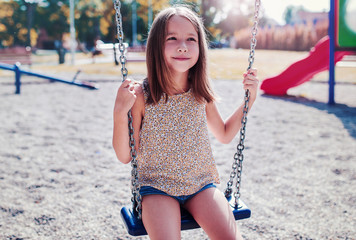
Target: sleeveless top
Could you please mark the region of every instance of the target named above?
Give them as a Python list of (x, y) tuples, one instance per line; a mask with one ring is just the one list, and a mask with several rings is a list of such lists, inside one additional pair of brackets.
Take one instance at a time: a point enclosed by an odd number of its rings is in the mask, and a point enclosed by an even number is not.
[[(182, 94), (168, 96), (167, 102), (163, 96), (157, 104), (145, 104), (145, 113), (142, 122), (140, 134), (140, 143), (139, 150), (137, 154), (138, 170), (138, 181), (141, 186), (151, 186), (173, 196), (181, 196), (194, 194), (207, 184), (212, 183), (220, 183), (218, 173), (213, 156), (208, 134), (205, 104), (197, 101), (194, 96), (191, 90)], [(143, 87), (144, 97), (146, 102), (148, 95), (147, 90)]]

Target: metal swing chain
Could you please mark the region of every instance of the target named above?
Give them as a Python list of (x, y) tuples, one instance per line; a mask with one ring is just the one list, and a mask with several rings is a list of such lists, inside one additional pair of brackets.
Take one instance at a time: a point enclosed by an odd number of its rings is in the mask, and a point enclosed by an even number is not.
[[(225, 197), (230, 198), (233, 191), (232, 188), (234, 181), (235, 176), (236, 178), (236, 182), (234, 195), (235, 201), (235, 209), (237, 209), (239, 204), (240, 194), (241, 181), (242, 167), (242, 163), (244, 159), (243, 151), (245, 147), (244, 146), (245, 135), (246, 129), (248, 108), (250, 93), (247, 89), (245, 95), (244, 101), (243, 116), (241, 121), (240, 136), (239, 142), (237, 146), (237, 150), (234, 156), (234, 161), (232, 165), (232, 170), (230, 174), (230, 178), (227, 184), (227, 187), (225, 191)], [(249, 58), (248, 59), (249, 65), (247, 71), (251, 69), (254, 62), (255, 49), (257, 42), (256, 36), (257, 34), (258, 19), (260, 6), (260, 0), (255, 0), (254, 24), (252, 30), (252, 36), (250, 46)]]
[[(134, 131), (133, 124), (132, 126), (133, 120), (131, 110), (128, 113), (128, 122), (129, 134), (130, 140), (129, 140), (131, 159), (131, 168), (132, 166), (131, 175), (131, 186), (132, 196), (131, 200), (133, 204), (133, 209), (137, 212), (139, 220), (141, 218), (141, 208), (142, 210), (141, 201), (141, 196), (139, 193), (140, 188), (138, 182), (137, 159), (136, 160), (137, 154), (135, 147)], [(121, 6), (121, 2), (118, 0), (114, 0), (114, 7), (116, 12), (117, 34), (117, 38), (119, 42), (120, 58), (122, 78), (123, 76), (122, 83), (126, 80), (128, 73), (126, 66), (126, 60), (125, 51), (126, 49), (123, 40), (123, 36), (124, 38), (122, 23)]]
[(258, 20), (260, 7), (261, 3), (261, 0), (255, 0), (255, 6), (254, 21), (251, 36), (252, 34), (250, 45), (250, 49), (248, 61), (249, 63), (247, 70), (251, 69), (254, 62), (255, 54), (255, 48), (257, 44), (257, 40), (256, 37), (258, 29), (258, 24), (259, 18)]

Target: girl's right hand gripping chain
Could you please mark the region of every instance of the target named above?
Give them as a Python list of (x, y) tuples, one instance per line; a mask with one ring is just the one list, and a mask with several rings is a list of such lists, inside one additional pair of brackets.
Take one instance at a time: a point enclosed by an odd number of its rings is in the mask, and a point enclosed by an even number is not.
[(118, 160), (125, 164), (130, 162), (131, 158), (130, 153), (131, 149), (128, 143), (129, 143), (128, 114), (129, 110), (133, 107), (136, 101), (137, 97), (137, 92), (137, 85), (135, 85), (133, 81), (129, 80), (125, 80), (118, 89), (114, 109), (114, 118), (113, 137), (113, 141), (112, 143)]
[(251, 69), (249, 70), (243, 74), (244, 79), (243, 80), (244, 89), (247, 90), (247, 88), (250, 92), (250, 101), (253, 102), (255, 101), (257, 94), (257, 92), (259, 81), (257, 77), (257, 70), (255, 69)]
[(134, 88), (135, 88), (133, 81), (126, 79), (121, 85), (118, 90), (115, 103), (114, 111), (115, 115), (123, 116), (127, 116), (127, 114), (134, 104), (136, 100), (136, 92)]

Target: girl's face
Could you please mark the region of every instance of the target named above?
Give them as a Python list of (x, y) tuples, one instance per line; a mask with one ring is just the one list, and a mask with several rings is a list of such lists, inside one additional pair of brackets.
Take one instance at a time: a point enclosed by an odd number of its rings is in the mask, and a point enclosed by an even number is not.
[(198, 34), (195, 28), (189, 20), (185, 18), (180, 16), (175, 15), (170, 18), (167, 27), (167, 35), (165, 40), (164, 53), (165, 60), (168, 66), (173, 73), (187, 73), (191, 67), (195, 65), (199, 57), (199, 41)]

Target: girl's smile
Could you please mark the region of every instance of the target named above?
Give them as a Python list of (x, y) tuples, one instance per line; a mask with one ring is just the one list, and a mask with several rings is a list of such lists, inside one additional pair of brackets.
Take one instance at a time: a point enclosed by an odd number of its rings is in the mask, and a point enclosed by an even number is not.
[(183, 61), (188, 60), (191, 58), (181, 57), (174, 57), (172, 58), (179, 61)]

